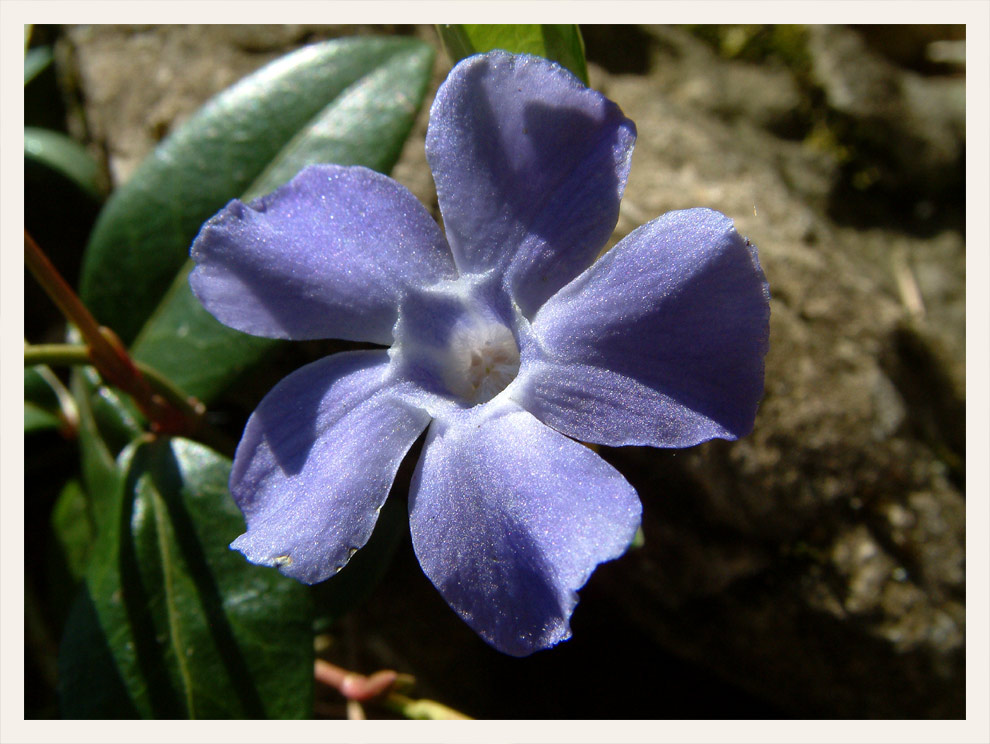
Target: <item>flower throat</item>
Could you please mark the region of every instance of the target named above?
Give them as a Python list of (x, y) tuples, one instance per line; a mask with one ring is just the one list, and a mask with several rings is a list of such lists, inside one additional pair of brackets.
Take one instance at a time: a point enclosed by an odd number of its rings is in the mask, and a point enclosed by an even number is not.
[(461, 326), (454, 331), (449, 339), (444, 369), (444, 378), (449, 390), (474, 406), (489, 401), (508, 386), (518, 373), (520, 366), (520, 356), (518, 347), (510, 329), (500, 323), (477, 319)]

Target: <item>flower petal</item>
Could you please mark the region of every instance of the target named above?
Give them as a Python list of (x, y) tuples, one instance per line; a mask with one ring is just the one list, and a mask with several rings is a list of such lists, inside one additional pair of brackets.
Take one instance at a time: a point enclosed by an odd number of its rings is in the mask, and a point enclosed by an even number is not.
[(576, 439), (615, 446), (633, 444), (683, 448), (713, 438), (734, 439), (751, 431), (763, 386), (763, 359), (769, 344), (769, 290), (754, 247), (736, 232), (729, 218), (707, 208), (668, 213), (631, 233), (582, 275), (545, 303), (531, 326), (539, 342), (521, 370), (513, 398), (547, 424)]
[(460, 271), (477, 274), (493, 268), (507, 272), (508, 287), (525, 314), (530, 318), (543, 301), (586, 268), (604, 245), (616, 224), (619, 204), (628, 173), (636, 129), (613, 102), (585, 86), (564, 68), (541, 58), (497, 51), (468, 58), (455, 67), (439, 90), (431, 111), (426, 147), (448, 239)]
[(191, 287), (206, 309), (227, 326), (258, 336), (295, 339), (332, 338), (389, 344), (400, 298), (408, 287), (427, 285), (454, 274), (452, 258), (440, 228), (414, 196), (398, 182), (365, 168), (324, 165), (307, 167), (286, 185), (247, 205), (235, 199), (204, 225), (190, 250), (196, 265), (190, 276)]
[(231, 544), (254, 563), (277, 566), (282, 573), (312, 584), (335, 574), (369, 538), (403, 456), (429, 422), (429, 416), (396, 400), (384, 382), (388, 359), (385, 351), (358, 351), (333, 355), (303, 367), (282, 380), (262, 401), (249, 420), (236, 453), (230, 483), (231, 492), (246, 517), (248, 530)]
[(432, 426), (410, 489), (411, 535), (422, 568), (453, 609), (486, 641), (503, 652), (521, 657), (570, 637), (569, 618), (578, 600), (577, 592), (599, 563), (616, 558), (627, 549), (640, 522), (641, 506), (634, 490), (617, 471), (589, 449), (553, 431), (511, 402), (492, 403), (466, 411), (462, 416), (437, 419)]

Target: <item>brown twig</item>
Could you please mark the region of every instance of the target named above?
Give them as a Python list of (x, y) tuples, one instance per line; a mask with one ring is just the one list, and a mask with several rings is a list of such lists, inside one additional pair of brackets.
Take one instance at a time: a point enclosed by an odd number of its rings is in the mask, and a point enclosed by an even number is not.
[(185, 411), (179, 408), (153, 389), (130, 356), (118, 336), (110, 329), (100, 325), (25, 229), (25, 264), (68, 321), (75, 325), (87, 346), (89, 359), (106, 381), (132, 396), (156, 433), (190, 435), (200, 428), (205, 408), (196, 398), (187, 397)]

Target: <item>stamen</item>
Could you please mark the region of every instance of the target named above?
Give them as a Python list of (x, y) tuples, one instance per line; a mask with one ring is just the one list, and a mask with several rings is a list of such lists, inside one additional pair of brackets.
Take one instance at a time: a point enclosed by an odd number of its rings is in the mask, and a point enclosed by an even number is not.
[(505, 388), (518, 374), (520, 363), (518, 346), (509, 328), (499, 323), (472, 317), (453, 332), (449, 343), (444, 373), (445, 382), (453, 393), (473, 404), (480, 404), (492, 399)]

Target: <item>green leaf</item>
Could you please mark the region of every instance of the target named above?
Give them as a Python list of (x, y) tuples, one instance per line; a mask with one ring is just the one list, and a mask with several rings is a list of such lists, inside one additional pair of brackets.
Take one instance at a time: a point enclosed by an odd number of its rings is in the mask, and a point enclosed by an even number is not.
[(513, 53), (524, 53), (543, 57), (559, 63), (573, 73), (587, 85), (588, 77), (583, 41), (577, 24), (444, 24), (437, 27), (444, 49), (453, 64), (470, 55), (500, 49)]
[[(57, 640), (63, 629), (86, 571), (95, 537), (95, 529), (90, 517), (87, 497), (79, 480), (73, 477), (63, 484), (49, 513), (47, 525), (40, 519), (31, 534), (46, 527), (43, 560), (34, 562), (27, 572), (34, 575), (40, 601), (44, 603), (44, 623), (50, 630), (53, 640)], [(32, 554), (38, 550), (37, 540), (32, 539)], [(31, 479), (32, 491), (37, 488), (37, 476)], [(54, 667), (58, 653), (51, 653), (51, 659)]]
[(285, 147), (241, 198), (247, 200), (266, 194), (290, 180), (305, 166), (316, 163), (334, 163), (342, 165), (362, 165), (384, 173), (390, 172), (398, 159), (424, 98), (432, 69), (434, 53), (430, 46), (411, 46), (402, 53), (382, 60), (381, 64), (347, 89), (312, 121)]
[(80, 294), (98, 320), (114, 329), (127, 344), (133, 340), (187, 259), (189, 247), (203, 222), (231, 199), (242, 194), (286, 147), (321, 111), (354, 84), (367, 78), (396, 58), (425, 55), (426, 45), (415, 39), (354, 37), (308, 46), (274, 62), (217, 96), (170, 136), (146, 159), (126, 184), (115, 192), (102, 212), (88, 244), (81, 279)]
[(48, 169), (71, 183), (95, 201), (101, 201), (105, 193), (106, 189), (98, 164), (82, 145), (66, 135), (55, 131), (32, 127), (24, 127), (24, 140), (25, 168)]
[(53, 53), (51, 47), (47, 46), (42, 46), (27, 50), (24, 60), (24, 84), (27, 85), (36, 78), (39, 74), (53, 63), (54, 59)]
[[(395, 164), (424, 97), (432, 66), (433, 52), (427, 45), (414, 45), (382, 61), (380, 65), (344, 91), (314, 119), (277, 156), (244, 195), (246, 199), (266, 193), (289, 180), (305, 165), (321, 162), (366, 166), (387, 174)], [(188, 393), (209, 402), (241, 374), (271, 353), (281, 342), (248, 336), (223, 326), (206, 312), (190, 291), (187, 278), (191, 262), (181, 271), (164, 299), (134, 343), (132, 353), (138, 359), (154, 367)]]
[(61, 428), (65, 423), (62, 412), (61, 402), (53, 384), (59, 384), (49, 368), (39, 365), (24, 369), (24, 433)]
[(24, 430), (25, 434), (48, 430), (58, 429), (63, 424), (60, 418), (57, 414), (38, 406), (31, 401), (25, 400), (24, 407)]
[(67, 573), (75, 582), (82, 580), (88, 561), (94, 537), (95, 529), (88, 512), (86, 495), (79, 481), (74, 479), (67, 482), (56, 502), (52, 512), (51, 520), (56, 543)]
[(116, 460), (118, 453), (129, 443), (140, 436), (144, 432), (142, 421), (133, 408), (131, 401), (112, 388), (105, 386), (95, 369), (86, 367), (73, 370), (70, 386), (78, 409), (79, 421), (78, 436), (81, 462), (82, 480), (88, 500), (90, 518), (97, 527), (105, 523), (114, 493), (122, 476)]
[(84, 587), (70, 615), (59, 656), (59, 689), (64, 718), (154, 717), (159, 718), (300, 718), (312, 715), (313, 695), (312, 607), (308, 588), (271, 570), (253, 566), (227, 546), (244, 529), (244, 520), (227, 492), (231, 461), (190, 440), (164, 438), (127, 447), (119, 460), (125, 476), (115, 494), (115, 517), (97, 539)]
[(133, 357), (152, 366), (188, 394), (208, 403), (227, 387), (230, 383), (284, 342), (244, 334), (222, 325), (205, 310), (189, 289), (188, 274), (191, 269), (191, 262), (178, 275), (172, 287), (130, 350)]
[(64, 130), (66, 121), (66, 112), (65, 103), (56, 71), (57, 66), (51, 46), (39, 46), (30, 49), (26, 52), (24, 60), (24, 125), (40, 127), (55, 130)]

